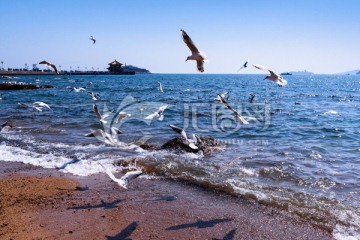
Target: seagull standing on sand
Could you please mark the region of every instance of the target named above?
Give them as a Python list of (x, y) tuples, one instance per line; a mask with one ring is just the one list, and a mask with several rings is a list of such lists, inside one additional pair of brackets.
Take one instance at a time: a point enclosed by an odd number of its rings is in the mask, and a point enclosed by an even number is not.
[(238, 69), (237, 73), (238, 72), (242, 69), (247, 67), (248, 61), (247, 61)]
[(192, 139), (188, 139), (187, 135), (184, 129), (178, 127), (174, 125), (169, 125), (173, 130), (181, 135), (185, 140), (189, 147), (196, 150), (197, 149), (199, 148), (195, 145), (197, 142), (197, 138), (195, 134), (192, 135)]
[(270, 72), (270, 76), (267, 76), (263, 79), (267, 79), (273, 81), (279, 85), (279, 86), (283, 86), (287, 85), (287, 81), (286, 80), (282, 78), (283, 77), (275, 73), (271, 70), (261, 65), (257, 65), (253, 64), (254, 67), (261, 70), (266, 70)]
[(105, 171), (108, 176), (109, 176), (111, 180), (115, 182), (121, 187), (127, 189), (129, 182), (140, 176), (140, 175), (144, 173), (141, 171), (131, 171), (127, 172), (124, 176), (123, 175), (120, 179), (116, 178), (112, 172), (104, 167), (101, 163), (99, 163)]
[(42, 61), (38, 63), (40, 64), (44, 64), (48, 66), (49, 67), (53, 68), (53, 69), (57, 75), (58, 73), (57, 69), (55, 65), (50, 63), (46, 61)]
[(96, 42), (96, 40), (92, 35), (90, 40), (94, 41), (93, 42), (94, 45)]
[(181, 29), (182, 35), (183, 40), (188, 47), (192, 53), (192, 55), (187, 57), (188, 58), (184, 61), (191, 60), (195, 60), (197, 63), (197, 67), (198, 71), (203, 72), (204, 72), (204, 68), (203, 63), (207, 60), (204, 54), (200, 52), (191, 39), (184, 30)]
[(249, 122), (245, 120), (245, 118), (241, 115), (228, 104), (220, 95), (217, 96), (220, 98), (221, 102), (222, 103), (229, 109), (233, 112), (236, 120), (237, 121), (241, 124), (249, 124)]
[(159, 86), (158, 88), (161, 93), (163, 93), (163, 90), (161, 82), (158, 82)]

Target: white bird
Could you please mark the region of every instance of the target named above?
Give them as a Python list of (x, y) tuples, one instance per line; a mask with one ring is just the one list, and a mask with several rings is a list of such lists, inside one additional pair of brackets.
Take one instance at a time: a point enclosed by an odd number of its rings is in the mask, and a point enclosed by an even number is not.
[(58, 73), (57, 69), (55, 65), (50, 63), (46, 61), (42, 61), (38, 63), (40, 64), (44, 64), (48, 66), (49, 67), (53, 68), (53, 69), (57, 75)]
[(96, 101), (96, 99), (97, 101), (100, 96), (97, 92), (96, 94), (90, 91), (87, 92), (91, 95), (92, 99)]
[[(230, 91), (226, 91), (228, 92), (225, 92), (222, 94), (220, 96), (224, 99), (228, 100)], [(213, 99), (216, 101), (221, 102), (221, 100), (219, 96), (219, 94), (216, 98)]]
[(103, 116), (101, 115), (96, 104), (93, 104), (93, 110), (96, 115), (96, 119), (100, 121), (100, 122), (105, 124), (106, 123), (108, 122), (104, 119), (109, 116), (109, 112), (108, 114), (104, 114)]
[(117, 134), (121, 134), (122, 133), (120, 129), (119, 131), (119, 129), (115, 127), (111, 127), (110, 130), (111, 136), (113, 137), (117, 135)]
[(19, 103), (17, 104), (23, 107), (29, 108), (33, 108), (31, 109), (39, 111), (41, 112), (42, 111), (42, 107), (32, 106), (27, 105), (23, 103)]
[(40, 107), (45, 107), (49, 109), (50, 110), (52, 110), (49, 105), (43, 102), (38, 101), (36, 102), (32, 103)]
[(261, 65), (257, 65), (253, 64), (254, 67), (261, 70), (266, 70), (270, 72), (270, 76), (267, 76), (263, 79), (267, 79), (273, 81), (279, 85), (279, 86), (283, 86), (287, 85), (287, 81), (286, 80), (282, 78), (283, 77), (275, 73), (271, 70), (266, 67), (265, 67)]
[(123, 111), (119, 112), (119, 113), (115, 120), (115, 123), (118, 123), (123, 119), (127, 117), (131, 117), (131, 114), (127, 114), (126, 112), (121, 112)]
[(150, 120), (154, 119), (152, 118), (158, 118), (160, 122), (161, 121), (162, 121), (164, 117), (163, 113), (168, 106), (169, 105), (165, 105), (165, 106), (160, 107), (157, 111), (151, 114), (146, 117), (145, 118), (145, 119)]
[(158, 88), (161, 93), (163, 93), (163, 90), (161, 82), (158, 82), (159, 86)]
[(195, 145), (197, 142), (197, 138), (195, 134), (192, 135), (192, 139), (190, 139), (188, 138), (186, 133), (185, 130), (174, 125), (169, 125), (173, 130), (181, 135), (185, 140), (189, 147), (196, 150), (197, 149), (199, 148)]
[(114, 175), (110, 170), (105, 168), (101, 163), (99, 163), (105, 171), (108, 176), (109, 176), (112, 181), (116, 182), (119, 186), (124, 188), (127, 189), (128, 185), (130, 182), (131, 181), (140, 176), (140, 175), (144, 173), (141, 171), (130, 171), (125, 174), (125, 175), (118, 179)]
[(192, 40), (187, 34), (184, 30), (181, 29), (182, 35), (183, 40), (190, 50), (192, 54), (190, 57), (189, 55), (185, 61), (191, 60), (195, 60), (197, 64), (197, 67), (198, 71), (203, 72), (204, 72), (204, 68), (203, 63), (207, 60), (205, 55), (199, 51)]
[(96, 41), (96, 40), (93, 36), (89, 36), (92, 38), (89, 40), (92, 40), (94, 45)]
[(79, 88), (75, 87), (70, 87), (70, 89), (69, 87), (70, 91), (80, 92), (81, 91), (87, 91), (86, 88), (87, 87), (77, 87)]
[(229, 109), (233, 112), (236, 120), (237, 121), (241, 124), (249, 124), (249, 122), (241, 115), (234, 109), (219, 95), (217, 96), (220, 98), (221, 102), (222, 103)]

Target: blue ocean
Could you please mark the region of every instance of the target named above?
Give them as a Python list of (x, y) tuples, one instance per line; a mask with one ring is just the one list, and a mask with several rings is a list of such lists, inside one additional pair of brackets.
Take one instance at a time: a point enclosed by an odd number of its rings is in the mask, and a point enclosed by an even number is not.
[[(282, 88), (270, 81), (264, 80), (264, 75), (226, 74), (146, 74), (142, 75), (99, 75), (87, 76), (75, 75), (53, 76), (20, 76), (1, 81), (11, 81), (55, 86), (47, 89), (12, 91), (0, 91), (0, 123), (10, 120), (17, 128), (4, 128), (0, 134), (0, 161), (18, 161), (83, 176), (103, 172), (98, 161), (116, 170), (123, 168), (134, 168), (143, 169), (149, 178), (169, 178), (179, 181), (187, 181), (211, 190), (218, 189), (229, 194), (250, 199), (291, 212), (306, 219), (310, 219), (325, 227), (333, 220), (337, 223), (332, 235), (337, 239), (360, 239), (360, 75), (297, 75), (283, 76), (289, 83)], [(174, 150), (145, 150), (139, 147), (139, 142), (160, 145), (179, 135), (170, 128), (170, 124), (183, 128), (189, 135), (194, 134), (213, 137), (222, 145), (216, 151), (193, 153), (180, 153)], [(96, 118), (93, 108), (94, 102), (107, 122), (113, 122), (112, 116), (121, 111), (129, 114), (115, 125), (123, 132), (117, 136), (120, 143), (113, 147), (97, 137), (84, 137), (88, 132), (105, 127)], [(228, 103), (248, 120), (249, 124), (242, 125), (235, 121), (234, 114), (214, 98), (225, 92), (229, 92)], [(37, 101), (46, 102), (52, 109), (44, 108), (40, 111), (24, 107), (18, 103), (30, 105)], [(156, 118), (150, 120), (145, 117), (155, 112), (162, 106), (167, 106), (163, 113), (163, 120)], [(99, 99), (94, 101), (88, 91), (99, 93)], [(86, 87), (86, 91), (70, 91), (71, 87)], [(158, 91), (159, 81), (162, 85), (163, 92)], [(120, 162), (129, 162), (129, 164), (114, 164)]]

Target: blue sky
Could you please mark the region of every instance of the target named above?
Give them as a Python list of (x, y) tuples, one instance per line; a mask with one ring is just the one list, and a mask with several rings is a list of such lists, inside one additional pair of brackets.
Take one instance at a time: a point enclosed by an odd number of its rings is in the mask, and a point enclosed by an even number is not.
[[(22, 67), (46, 60), (66, 70), (70, 68), (84, 70), (93, 68), (102, 70), (114, 59), (124, 63), (146, 68), (155, 73), (197, 73), (194, 61), (184, 62), (190, 52), (180, 37), (180, 29), (184, 29), (210, 61), (205, 64), (205, 73), (236, 73), (237, 69), (246, 61), (267, 66), (277, 72), (307, 70), (319, 73), (336, 73), (360, 68), (360, 0), (316, 0), (288, 1), (284, 0), (258, 1), (183, 0), (179, 1), (151, 0), (134, 0), (128, 1), (114, 0), (100, 1), (90, 0), (86, 1), (76, 0), (47, 1), (33, 0), (0, 0), (0, 60), (4, 62), (4, 67)], [(250, 66), (241, 73), (262, 73)], [(94, 46), (90, 40), (90, 34), (98, 40)]]

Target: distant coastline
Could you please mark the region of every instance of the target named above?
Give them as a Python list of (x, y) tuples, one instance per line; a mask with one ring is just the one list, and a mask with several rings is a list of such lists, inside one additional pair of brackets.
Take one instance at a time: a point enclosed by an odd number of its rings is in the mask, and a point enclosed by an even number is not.
[(9, 68), (8, 70), (2, 69), (2, 71), (0, 67), (0, 76), (19, 76), (23, 75), (27, 76), (36, 75), (87, 75), (124, 75), (147, 74), (152, 74), (149, 70), (131, 65), (126, 65), (122, 67), (121, 68), (122, 63), (119, 70), (118, 68), (117, 71), (111, 71), (108, 69), (110, 71), (82, 71), (78, 70), (64, 71), (58, 71), (58, 73), (53, 72), (55, 71), (47, 70), (41, 70), (36, 67), (31, 70), (24, 68), (26, 69), (15, 69)]
[(43, 76), (50, 75), (55, 75), (53, 76), (62, 75), (131, 75), (140, 74), (133, 71), (126, 71), (118, 73), (113, 73), (106, 71), (62, 71), (57, 74), (55, 72), (51, 71), (7, 71), (4, 70), (0, 71), (0, 76), (32, 76), (45, 75)]

